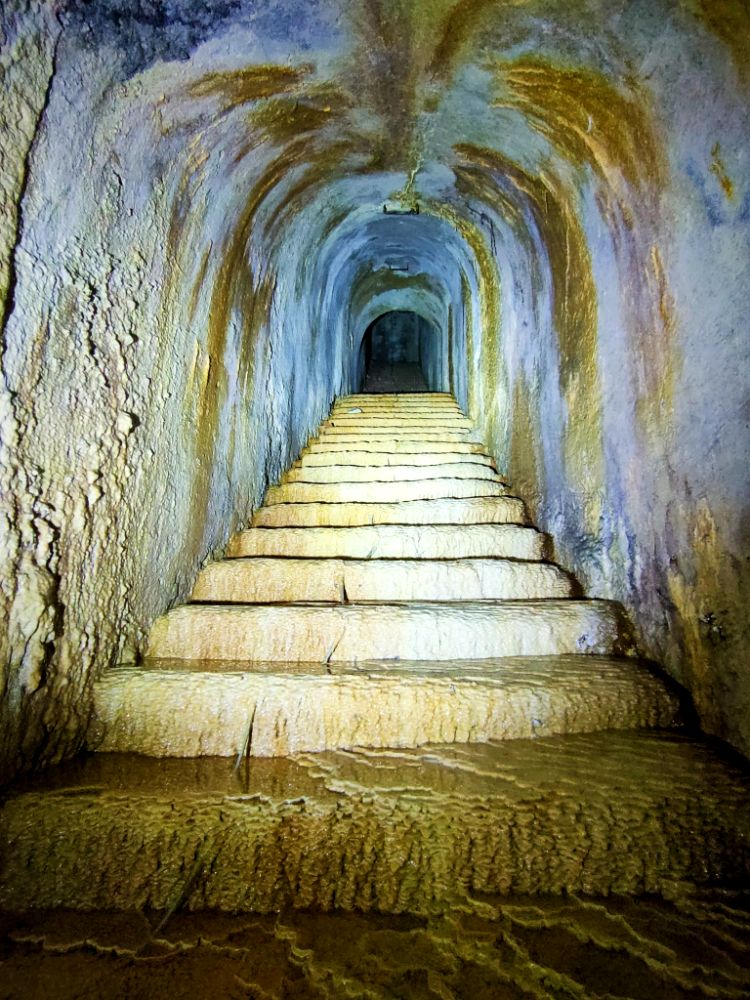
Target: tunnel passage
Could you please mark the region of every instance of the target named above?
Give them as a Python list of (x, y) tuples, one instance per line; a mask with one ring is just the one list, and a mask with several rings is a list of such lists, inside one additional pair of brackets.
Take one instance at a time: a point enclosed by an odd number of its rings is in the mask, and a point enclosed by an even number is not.
[(416, 312), (405, 310), (393, 310), (378, 317), (367, 328), (362, 339), (364, 381), (363, 388), (365, 392), (404, 392), (437, 391), (442, 387), (435, 383), (435, 368), (434, 361), (440, 336), (433, 325)]

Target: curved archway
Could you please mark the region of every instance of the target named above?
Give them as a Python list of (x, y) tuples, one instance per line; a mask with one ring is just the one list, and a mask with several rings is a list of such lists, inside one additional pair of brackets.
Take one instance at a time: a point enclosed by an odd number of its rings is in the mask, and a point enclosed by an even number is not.
[(434, 324), (416, 311), (405, 309), (396, 309), (380, 313), (364, 330), (360, 348), (360, 366), (364, 392), (408, 392), (435, 391), (442, 388), (442, 357), (440, 332)]

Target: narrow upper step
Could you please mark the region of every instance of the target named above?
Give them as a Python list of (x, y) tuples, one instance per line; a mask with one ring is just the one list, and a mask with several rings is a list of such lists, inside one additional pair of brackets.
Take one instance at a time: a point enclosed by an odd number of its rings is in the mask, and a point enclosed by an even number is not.
[(383, 525), (374, 525), (267, 528), (253, 527), (235, 535), (228, 548), (229, 557), (257, 556), (328, 557), (363, 559), (454, 559), (501, 558), (525, 560), (540, 560), (546, 557), (547, 537), (532, 527), (513, 524), (467, 524), (458, 532), (453, 525)]
[(344, 602), (464, 601), (563, 598), (571, 596), (571, 581), (560, 568), (549, 563), (494, 559), (429, 559), (415, 560), (256, 557), (226, 560), (209, 564), (199, 575), (191, 596), (191, 601), (219, 603)]
[(386, 436), (381, 438), (355, 439), (312, 439), (302, 450), (302, 457), (330, 454), (332, 452), (342, 452), (347, 455), (378, 456), (386, 456), (397, 461), (400, 455), (413, 455), (415, 458), (422, 455), (465, 455), (473, 457), (488, 457), (479, 441), (431, 441), (427, 443), (423, 441), (396, 441)]
[(386, 604), (293, 605), (191, 605), (177, 607), (158, 620), (151, 631), (147, 655), (153, 658), (275, 660), (285, 662), (316, 661), (331, 662), (389, 659), (449, 660), (463, 657), (469, 649), (475, 658), (586, 653), (608, 655), (633, 651), (627, 636), (623, 634), (618, 606), (604, 601), (552, 600), (542, 601)]
[(407, 502), (356, 502), (340, 503), (320, 502), (288, 503), (262, 507), (253, 514), (252, 525), (258, 527), (364, 526), (393, 525), (417, 525), (432, 526), (486, 524), (527, 524), (527, 517), (524, 502), (515, 496), (453, 499), (415, 500)]
[(344, 414), (333, 416), (321, 424), (323, 428), (339, 427), (344, 428), (397, 430), (422, 430), (431, 428), (455, 430), (473, 430), (473, 423), (460, 415), (444, 414), (439, 416), (431, 413), (402, 415), (381, 414), (377, 413), (361, 414)]
[(382, 441), (415, 441), (429, 443), (438, 441), (459, 443), (464, 442), (476, 442), (473, 432), (468, 429), (437, 426), (429, 424), (424, 427), (396, 427), (384, 426), (338, 425), (327, 426), (322, 425), (317, 441), (339, 441), (366, 442), (371, 440)]
[(406, 455), (402, 453), (360, 451), (343, 448), (337, 451), (306, 449), (295, 467), (310, 468), (345, 466), (355, 466), (374, 469), (403, 466), (428, 468), (432, 471), (436, 467), (453, 467), (461, 465), (470, 470), (476, 466), (494, 468), (494, 461), (490, 456), (476, 453), (448, 452), (419, 452)]
[(444, 463), (437, 465), (415, 465), (407, 464), (373, 465), (340, 464), (321, 466), (310, 465), (306, 462), (289, 470), (282, 479), (282, 483), (306, 482), (315, 483), (358, 482), (368, 484), (376, 482), (400, 482), (435, 479), (461, 479), (484, 480), (503, 484), (501, 479), (491, 466), (474, 463)]
[(398, 482), (373, 482), (365, 484), (354, 482), (338, 482), (322, 484), (308, 483), (290, 483), (269, 487), (265, 499), (266, 505), (291, 503), (320, 502), (362, 502), (375, 503), (452, 498), (485, 497), (499, 497), (507, 494), (507, 489), (501, 481), (469, 478), (437, 478)]
[(360, 439), (329, 438), (312, 439), (302, 451), (302, 456), (335, 452), (342, 452), (347, 454), (378, 455), (395, 456), (399, 455), (446, 454), (463, 454), (481, 456), (485, 454), (483, 446), (480, 442), (463, 440), (451, 441), (430, 441), (428, 447), (425, 443), (414, 440), (394, 440), (386, 436), (376, 438)]

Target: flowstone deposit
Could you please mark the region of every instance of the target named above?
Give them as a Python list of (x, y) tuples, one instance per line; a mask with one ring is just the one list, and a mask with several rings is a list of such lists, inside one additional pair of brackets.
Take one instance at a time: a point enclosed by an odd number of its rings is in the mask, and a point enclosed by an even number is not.
[(81, 909), (221, 910), (227, 912), (272, 912), (284, 907), (422, 914), (441, 912), (477, 894), (663, 893), (675, 882), (742, 879), (750, 865), (750, 802), (745, 774), (701, 744), (676, 735), (607, 733), (471, 746), (434, 746), (421, 750), (336, 752), (265, 760), (249, 758), (237, 768), (225, 758), (155, 761), (133, 755), (96, 755), (52, 772), (39, 787), (17, 788), (0, 813), (0, 906), (12, 912), (54, 907)]
[(449, 916), (431, 918), (287, 912), (267, 917), (175, 913), (165, 922), (161, 914), (33, 914), (9, 921), (4, 970), (10, 1000), (62, 1000), (97, 989), (101, 995), (194, 997), (196, 993), (234, 996), (237, 992), (280, 1000), (303, 996), (315, 1000), (339, 1000), (345, 994), (377, 1000), (422, 1000), (426, 996), (450, 996), (462, 1000), (545, 1000), (566, 995), (585, 998), (622, 995), (623, 983), (637, 1000), (685, 1000), (718, 993), (727, 1000), (744, 1000), (749, 987), (747, 893), (735, 890), (696, 890), (676, 886), (667, 899), (651, 898), (637, 903), (623, 897), (583, 898), (484, 899), (477, 906), (455, 907)]

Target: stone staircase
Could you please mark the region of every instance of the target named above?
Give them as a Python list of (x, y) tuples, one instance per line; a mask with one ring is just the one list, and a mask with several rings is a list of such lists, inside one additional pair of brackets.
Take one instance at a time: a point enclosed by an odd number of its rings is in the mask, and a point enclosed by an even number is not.
[(637, 660), (619, 608), (613, 603), (579, 598), (575, 581), (549, 559), (550, 540), (529, 524), (522, 501), (513, 496), (450, 394), (356, 395), (341, 400), (279, 486), (272, 486), (251, 527), (232, 538), (226, 559), (208, 565), (199, 575), (190, 601), (154, 623), (145, 665), (114, 670), (97, 687), (93, 742), (100, 750), (165, 755), (271, 756), (350, 747), (412, 747), (435, 742), (476, 742), (548, 734), (670, 725), (678, 708), (675, 696)]
[(637, 657), (619, 607), (581, 597), (574, 580), (551, 560), (550, 541), (528, 523), (523, 502), (512, 494), (450, 395), (419, 394), (342, 398), (279, 486), (271, 487), (251, 526), (232, 539), (226, 558), (203, 569), (190, 601), (155, 622), (144, 663), (111, 670), (97, 683), (89, 754), (13, 788), (0, 813), (0, 908), (17, 912), (40, 908), (156, 912), (154, 936), (177, 911), (276, 912), (289, 907), (385, 914), (487, 913), (488, 897), (522, 893), (667, 893), (678, 884), (742, 878), (750, 869), (750, 796), (742, 770), (673, 726), (681, 708), (675, 691)]

